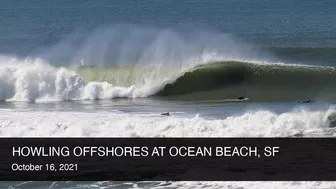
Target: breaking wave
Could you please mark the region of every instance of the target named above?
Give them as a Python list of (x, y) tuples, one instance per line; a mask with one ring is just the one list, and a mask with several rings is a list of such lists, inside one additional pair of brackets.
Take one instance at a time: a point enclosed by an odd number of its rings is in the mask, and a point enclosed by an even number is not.
[(109, 112), (105, 111), (93, 112), (40, 111), (22, 110), (0, 109), (0, 136), (12, 136), (21, 137), (25, 136), (44, 137), (115, 137), (290, 137), (299, 134), (305, 136), (335, 136), (335, 129), (330, 127), (328, 117), (334, 113), (334, 108), (330, 108), (326, 110), (315, 111), (300, 109), (283, 113), (276, 113), (266, 110), (249, 111), (219, 119), (211, 119), (205, 118), (199, 115), (189, 117), (171, 116), (161, 116), (156, 113), (150, 114), (134, 114), (119, 112)]
[(106, 82), (87, 82), (80, 76), (73, 71), (65, 68), (56, 68), (47, 64), (40, 60), (26, 60), (24, 61), (15, 59), (7, 60), (7, 63), (0, 65), (0, 99), (8, 101), (50, 101), (71, 100), (94, 99), (113, 98), (122, 97), (132, 98), (141, 96), (141, 92), (133, 86), (127, 87), (121, 87), (115, 86)]
[(297, 65), (271, 64), (236, 61), (217, 61), (184, 68), (177, 66), (168, 67), (151, 65), (126, 65), (103, 67), (82, 67), (78, 68), (64, 67), (54, 67), (38, 59), (26, 60), (7, 58), (6, 63), (0, 65), (0, 99), (8, 101), (47, 101), (128, 98), (133, 98), (157, 96), (166, 97), (179, 97), (187, 99), (231, 99), (241, 95), (249, 96), (250, 100), (298, 100), (304, 98), (318, 98), (323, 99), (332, 98), (336, 88), (336, 70), (331, 67), (320, 67)]
[(262, 101), (273, 100), (297, 100), (309, 98), (329, 99), (333, 97), (336, 91), (336, 69), (332, 67), (323, 67), (300, 65), (253, 63), (237, 61), (221, 61), (197, 66), (193, 69), (185, 73), (173, 82), (165, 85), (165, 87), (154, 95), (165, 96), (181, 95), (189, 99), (231, 99), (243, 95), (247, 96), (252, 100)]
[[(279, 64), (268, 63), (273, 61), (263, 53), (262, 55), (253, 47), (242, 43), (230, 35), (193, 29), (187, 31), (125, 25), (108, 28), (101, 28), (88, 35), (84, 39), (75, 37), (67, 39), (52, 47), (38, 53), (31, 58), (18, 59), (11, 56), (0, 56), (0, 100), (11, 101), (56, 101), (125, 98), (157, 97), (182, 98), (186, 100), (231, 99), (244, 95), (255, 101), (316, 99), (323, 100), (333, 99), (336, 91), (336, 70), (331, 67)], [(78, 67), (78, 61), (82, 57), (85, 61), (85, 66)], [(292, 53), (298, 53), (297, 50), (288, 50)], [(313, 50), (303, 48), (304, 52)], [(268, 61), (262, 62), (260, 58)]]

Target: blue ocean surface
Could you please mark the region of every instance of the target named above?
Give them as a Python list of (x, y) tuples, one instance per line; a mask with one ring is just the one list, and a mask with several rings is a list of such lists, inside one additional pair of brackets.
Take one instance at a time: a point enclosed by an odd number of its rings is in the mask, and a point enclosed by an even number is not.
[[(41, 136), (58, 137), (263, 137), (289, 137), (302, 136), (335, 137), (335, 131), (333, 123), (336, 119), (335, 107), (336, 97), (336, 1), (332, 0), (224, 0), (167, 0), (163, 1), (153, 0), (140, 1), (120, 0), (58, 0), (1, 0), (0, 7), (0, 136), (7, 137)], [(0, 188), (231, 188), (334, 188), (336, 184), (332, 182), (147, 182), (107, 182), (0, 182)], [(160, 114), (170, 112), (169, 117)]]

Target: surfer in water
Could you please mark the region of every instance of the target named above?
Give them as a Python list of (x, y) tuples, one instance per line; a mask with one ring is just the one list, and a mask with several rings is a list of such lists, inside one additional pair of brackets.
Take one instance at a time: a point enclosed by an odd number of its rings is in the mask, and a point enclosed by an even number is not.
[(245, 96), (240, 96), (236, 99), (240, 101), (246, 101), (250, 99)]
[(310, 103), (315, 102), (310, 99), (308, 100), (303, 101), (299, 102), (296, 103)]
[(161, 113), (161, 115), (168, 116), (170, 116), (170, 113), (168, 112), (164, 113)]
[(82, 57), (79, 63), (79, 67), (84, 67), (85, 65), (83, 57)]

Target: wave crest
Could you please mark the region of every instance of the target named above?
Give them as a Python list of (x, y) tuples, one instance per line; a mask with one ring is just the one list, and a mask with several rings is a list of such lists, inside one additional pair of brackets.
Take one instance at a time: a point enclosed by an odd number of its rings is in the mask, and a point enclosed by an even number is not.
[(54, 67), (39, 59), (29, 60), (8, 59), (5, 64), (0, 65), (0, 99), (8, 101), (42, 101), (100, 99), (127, 98), (133, 98), (155, 96), (167, 96), (195, 100), (222, 99), (231, 99), (243, 95), (247, 96), (252, 100), (260, 101), (275, 100), (297, 100), (310, 98), (331, 99), (336, 91), (336, 70), (331, 67), (323, 67), (281, 64), (269, 64), (239, 61), (220, 61), (207, 63), (195, 66), (185, 70), (180, 67), (141, 65), (129, 65), (102, 67), (84, 67), (76, 68)]
[(132, 98), (142, 96), (140, 91), (133, 86), (129, 87), (125, 87), (115, 86), (106, 82), (86, 82), (82, 77), (72, 70), (64, 68), (56, 68), (47, 64), (41, 60), (30, 60), (28, 59), (24, 61), (15, 59), (11, 59), (0, 66), (0, 99), (8, 101), (54, 101), (73, 100), (96, 99), (106, 99), (123, 97)]
[(333, 97), (336, 91), (336, 69), (332, 67), (324, 67), (300, 65), (278, 64), (267, 64), (239, 61), (220, 61), (216, 62), (197, 66), (190, 71), (185, 73), (174, 81), (164, 86), (163, 89), (156, 93), (157, 96), (181, 96), (187, 99), (228, 99), (243, 95), (247, 96), (251, 99), (260, 101), (275, 100), (297, 100), (311, 98), (329, 99)]

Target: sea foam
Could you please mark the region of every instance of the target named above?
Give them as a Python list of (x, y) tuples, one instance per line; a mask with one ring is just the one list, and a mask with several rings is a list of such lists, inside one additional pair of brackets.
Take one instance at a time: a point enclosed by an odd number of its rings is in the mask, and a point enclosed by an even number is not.
[(20, 137), (24, 136), (57, 137), (159, 137), (289, 137), (298, 134), (305, 136), (326, 136), (326, 134), (333, 136), (333, 130), (327, 127), (329, 123), (327, 118), (334, 110), (332, 108), (326, 111), (316, 111), (300, 110), (279, 114), (266, 110), (248, 111), (239, 115), (234, 115), (220, 119), (210, 119), (197, 115), (192, 117), (150, 115), (100, 111), (89, 113), (91, 112), (37, 111), (31, 110), (27, 111), (7, 109), (1, 109), (0, 126), (0, 136), (13, 136)]
[(13, 101), (53, 101), (74, 100), (97, 99), (108, 99), (122, 97), (133, 98), (146, 96), (146, 91), (141, 91), (134, 86), (124, 87), (116, 86), (106, 82), (86, 82), (83, 78), (73, 71), (69, 69), (60, 67), (60, 68), (54, 67), (39, 59), (27, 59), (23, 60), (12, 58), (6, 58), (5, 63), (0, 64), (0, 100)]

